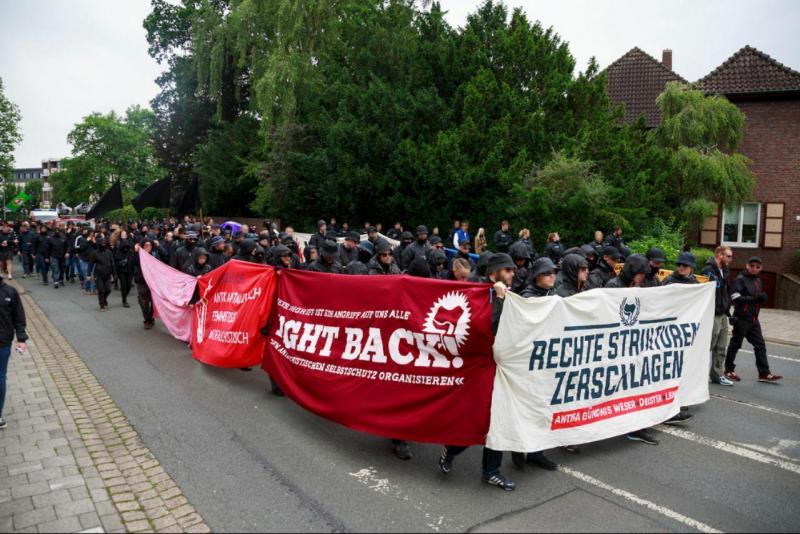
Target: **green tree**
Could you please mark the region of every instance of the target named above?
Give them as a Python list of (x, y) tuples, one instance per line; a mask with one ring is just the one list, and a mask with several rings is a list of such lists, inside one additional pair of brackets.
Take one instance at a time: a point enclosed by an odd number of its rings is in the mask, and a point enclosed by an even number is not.
[(663, 114), (663, 121), (655, 133), (658, 143), (665, 148), (673, 159), (674, 173), (668, 190), (672, 193), (671, 203), (680, 209), (690, 228), (698, 228), (704, 218), (716, 212), (717, 203), (728, 207), (734, 206), (751, 197), (756, 180), (749, 168), (750, 160), (740, 153), (734, 152), (744, 136), (745, 116), (739, 109), (722, 96), (706, 96), (701, 91), (677, 82), (670, 82), (657, 100)]
[(10, 178), (13, 172), (13, 166), (14, 160), (13, 153), (16, 146), (21, 142), (22, 136), (18, 128), (21, 117), (18, 106), (5, 97), (2, 78), (0, 78), (0, 178)]
[(68, 135), (69, 142), (73, 145), (71, 158), (64, 160), (64, 167), (54, 182), (54, 200), (73, 206), (105, 192), (113, 181), (121, 180), (124, 199), (129, 199), (164, 174), (155, 161), (152, 144), (154, 115), (150, 110), (135, 106), (128, 109), (123, 118), (114, 112), (105, 115), (94, 113), (84, 118)]
[(35, 179), (27, 182), (23, 189), (31, 197), (26, 203), (26, 209), (30, 210), (35, 209), (41, 204), (43, 183), (41, 179)]

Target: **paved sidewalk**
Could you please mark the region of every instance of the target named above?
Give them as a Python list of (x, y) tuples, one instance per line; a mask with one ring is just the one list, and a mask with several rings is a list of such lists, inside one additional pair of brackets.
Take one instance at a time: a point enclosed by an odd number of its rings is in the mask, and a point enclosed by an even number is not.
[(785, 310), (777, 309), (762, 309), (759, 315), (759, 319), (762, 325), (762, 330), (766, 341), (796, 346), (800, 346), (800, 311)]
[(127, 421), (124, 415), (77, 354), (28, 294), (17, 283), (12, 282), (21, 293), (26, 312), (30, 339), (27, 354), (13, 353), (9, 368), (5, 416), (9, 428), (0, 431), (0, 532), (210, 532), (209, 528)]

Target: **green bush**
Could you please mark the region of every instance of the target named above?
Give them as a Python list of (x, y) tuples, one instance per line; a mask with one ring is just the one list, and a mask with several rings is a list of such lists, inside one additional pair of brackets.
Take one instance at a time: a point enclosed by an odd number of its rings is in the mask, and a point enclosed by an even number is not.
[(653, 247), (657, 247), (662, 249), (667, 259), (664, 268), (669, 269), (674, 269), (677, 258), (684, 246), (685, 236), (684, 228), (682, 224), (655, 219), (647, 234), (639, 238), (628, 243), (628, 247), (635, 253), (646, 254), (649, 249)]
[(698, 273), (702, 270), (704, 265), (708, 260), (710, 258), (714, 256), (713, 250), (706, 248), (699, 247), (695, 248), (694, 247), (689, 250), (696, 257), (696, 272)]

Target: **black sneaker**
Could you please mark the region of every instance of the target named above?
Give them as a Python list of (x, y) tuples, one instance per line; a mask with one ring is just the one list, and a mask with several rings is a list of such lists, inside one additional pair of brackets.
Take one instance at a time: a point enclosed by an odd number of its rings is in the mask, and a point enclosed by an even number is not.
[(512, 462), (516, 469), (523, 470), (525, 466), (525, 454), (518, 452), (512, 452), (511, 454)]
[(128, 302), (123, 302), (123, 307), (126, 308), (130, 308), (130, 306)]
[(46, 282), (45, 280), (43, 283), (44, 286), (47, 286), (48, 284), (47, 280)]
[(57, 289), (59, 288), (59, 282), (55, 282), (54, 284), (54, 288)]
[(547, 458), (543, 452), (537, 452), (528, 454), (526, 459), (529, 464), (535, 465), (543, 469), (550, 471), (556, 471), (558, 467), (556, 463)]
[(405, 441), (393, 441), (392, 445), (394, 454), (400, 459), (406, 461), (411, 460), (413, 456), (408, 445)]
[(632, 441), (638, 441), (650, 445), (658, 445), (659, 441), (654, 438), (647, 430), (640, 430), (628, 434), (627, 438)]
[(7, 426), (7, 424), (5, 420), (1, 417), (0, 418), (0, 429), (5, 429)]
[(278, 385), (275, 385), (271, 386), (271, 393), (276, 396), (279, 397), (285, 397), (285, 394)]
[(514, 491), (515, 487), (515, 484), (504, 476), (504, 475), (498, 472), (498, 473), (492, 475), (488, 475), (484, 474), (482, 477), (483, 482), (493, 486), (497, 487), (506, 491)]
[(448, 453), (447, 447), (443, 447), (438, 463), (441, 472), (446, 475), (450, 473), (452, 469), (454, 457), (449, 456)]
[(664, 424), (669, 425), (674, 425), (682, 423), (687, 421), (693, 418), (693, 415), (688, 412), (682, 411), (677, 414), (671, 418), (663, 422)]

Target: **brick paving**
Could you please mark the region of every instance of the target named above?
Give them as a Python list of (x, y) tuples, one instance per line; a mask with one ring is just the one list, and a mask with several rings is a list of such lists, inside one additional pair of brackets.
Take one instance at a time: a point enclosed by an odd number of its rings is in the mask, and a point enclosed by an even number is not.
[(12, 282), (21, 294), (28, 322), (29, 350), (23, 355), (13, 352), (9, 368), (5, 416), (9, 427), (0, 431), (0, 532), (210, 532), (209, 528), (153, 454), (141, 441), (137, 433), (82, 360), (29, 295), (16, 283)]

